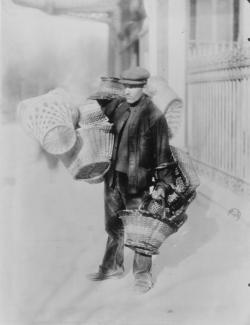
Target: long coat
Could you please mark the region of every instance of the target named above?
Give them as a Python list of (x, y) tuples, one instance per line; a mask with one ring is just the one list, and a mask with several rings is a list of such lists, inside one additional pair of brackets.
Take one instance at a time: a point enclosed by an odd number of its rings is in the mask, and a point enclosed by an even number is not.
[[(138, 108), (134, 116), (133, 122), (129, 124), (128, 137), (128, 193), (136, 193), (146, 189), (152, 185), (152, 179), (156, 168), (163, 167), (158, 174), (160, 181), (168, 182), (169, 174), (169, 166), (173, 163), (173, 159), (169, 145), (168, 129), (167, 122), (164, 116), (158, 108), (153, 103), (147, 95), (143, 95), (138, 104)], [(112, 157), (111, 171), (115, 166), (118, 147), (121, 133), (129, 115), (129, 104), (125, 101), (120, 99), (116, 99), (101, 105), (103, 111), (110, 121), (114, 126), (115, 139)], [(108, 175), (110, 185), (112, 185), (113, 179), (113, 173), (111, 172)]]

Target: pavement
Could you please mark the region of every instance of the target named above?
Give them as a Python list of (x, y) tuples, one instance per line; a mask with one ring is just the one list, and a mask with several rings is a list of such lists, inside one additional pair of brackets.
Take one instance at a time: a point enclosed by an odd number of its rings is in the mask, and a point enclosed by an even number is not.
[[(92, 185), (72, 180), (67, 170), (53, 157), (48, 155), (16, 124), (2, 125), (0, 143), (3, 150), (1, 165), (1, 203), (0, 224), (1, 252), (0, 287), (0, 325), (31, 325), (35, 324), (58, 325), (107, 325), (250, 325), (250, 238), (249, 234), (250, 228), (247, 216), (250, 211), (247, 199), (238, 198), (225, 191), (219, 204), (212, 201), (207, 194), (215, 192), (218, 186), (204, 179), (197, 197), (188, 210), (188, 220), (177, 233), (169, 237), (161, 247), (160, 254), (153, 259), (153, 268), (154, 288), (144, 295), (137, 296), (133, 290), (133, 277), (131, 271), (134, 253), (129, 249), (125, 248), (125, 275), (121, 279), (98, 282), (90, 282), (87, 275), (97, 270), (103, 255), (106, 238), (103, 214), (103, 184)], [(240, 209), (240, 214), (232, 213), (230, 207)]]

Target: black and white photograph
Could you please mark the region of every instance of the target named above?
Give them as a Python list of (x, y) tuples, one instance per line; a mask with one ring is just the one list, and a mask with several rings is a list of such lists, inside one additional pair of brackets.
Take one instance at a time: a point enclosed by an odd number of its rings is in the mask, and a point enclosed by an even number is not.
[(0, 325), (250, 325), (250, 0), (0, 0), (0, 68), (1, 74), (0, 113)]

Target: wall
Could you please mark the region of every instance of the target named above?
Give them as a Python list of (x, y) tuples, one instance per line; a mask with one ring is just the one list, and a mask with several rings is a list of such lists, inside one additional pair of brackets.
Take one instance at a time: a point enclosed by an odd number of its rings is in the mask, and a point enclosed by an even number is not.
[(240, 39), (238, 39), (242, 42), (247, 42), (248, 38), (250, 38), (250, 18), (249, 20), (250, 14), (250, 2), (247, 1), (249, 0), (244, 0), (240, 2), (240, 18), (241, 16), (240, 23)]
[[(84, 97), (88, 94), (91, 88), (91, 84), (101, 75), (107, 73), (108, 58), (107, 60), (108, 42), (108, 27), (106, 24), (64, 16), (50, 16), (38, 10), (30, 8), (20, 7), (4, 0), (2, 9), (3, 33), (2, 39), (3, 53), (3, 110), (6, 115), (13, 117), (17, 104), (20, 99), (26, 98), (44, 93), (51, 89), (59, 86), (63, 86), (70, 90)], [(93, 65), (88, 63), (93, 61)]]
[[(9, 1), (2, 1), (2, 9), (3, 87), (3, 119), (0, 130), (0, 143), (1, 149), (0, 166), (0, 256), (1, 272), (0, 279), (0, 324), (3, 319), (22, 321), (27, 325), (35, 322), (26, 319), (32, 314), (36, 315), (46, 304), (53, 286), (49, 272), (55, 276), (57, 282), (60, 278), (59, 272), (65, 273), (64, 284), (68, 273), (73, 266), (72, 260), (63, 265), (59, 262), (58, 247), (65, 260), (73, 258), (74, 250), (81, 252), (83, 241), (89, 237), (84, 234), (85, 229), (91, 236), (91, 230), (87, 227), (94, 227), (93, 215), (103, 226), (103, 213), (102, 184), (91, 186), (86, 183), (74, 181), (65, 168), (59, 163), (58, 159), (45, 153), (34, 139), (25, 134), (19, 123), (7, 123), (14, 120), (17, 105), (20, 100), (47, 92), (51, 88), (62, 86), (83, 99), (88, 95), (99, 76), (107, 72), (108, 29), (106, 24), (63, 16), (50, 16), (38, 10), (19, 7)], [(81, 267), (86, 268), (85, 258)], [(33, 261), (32, 266), (27, 261)], [(89, 225), (86, 220), (91, 220)]]

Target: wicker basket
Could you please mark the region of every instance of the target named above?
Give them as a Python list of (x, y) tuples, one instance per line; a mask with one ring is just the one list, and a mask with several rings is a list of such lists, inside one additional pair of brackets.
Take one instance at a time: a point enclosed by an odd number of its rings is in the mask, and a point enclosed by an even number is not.
[(170, 147), (174, 161), (174, 165), (172, 162), (168, 167), (168, 164), (156, 168), (155, 178), (162, 183), (161, 178), (159, 175), (162, 169), (168, 168), (171, 172), (174, 181), (170, 184), (166, 184), (166, 205), (169, 209), (171, 214), (176, 216), (182, 214), (186, 209), (189, 204), (193, 201), (196, 196), (196, 190), (200, 183), (199, 178), (195, 170), (192, 160), (187, 152), (175, 147), (171, 146)]
[(162, 112), (164, 114), (168, 124), (169, 132), (169, 138), (176, 136), (180, 128), (183, 118), (184, 109), (183, 108), (183, 103), (182, 99), (178, 96), (174, 90), (169, 87), (168, 82), (164, 78), (160, 77), (151, 77), (148, 82), (144, 90), (146, 94), (153, 98), (153, 100), (156, 105)]
[(126, 246), (139, 253), (151, 256), (159, 253), (159, 249), (165, 239), (175, 232), (175, 229), (171, 227), (168, 223), (162, 221), (154, 217), (155, 216), (147, 211), (141, 210), (124, 210), (120, 211), (119, 215), (122, 220), (124, 226), (125, 238), (125, 246)]
[(159, 253), (159, 249), (165, 239), (178, 230), (183, 225), (187, 218), (187, 215), (183, 213), (182, 215), (174, 217), (169, 214), (165, 206), (165, 201), (163, 198), (160, 204), (149, 195), (143, 199), (143, 201), (138, 210), (123, 210), (119, 212), (119, 216), (123, 222), (125, 235), (125, 246), (129, 247), (133, 250), (139, 253), (151, 256)]
[(124, 88), (122, 84), (120, 83), (118, 78), (112, 77), (101, 77), (101, 81), (98, 88), (96, 92), (89, 97), (89, 99), (94, 99), (92, 100), (101, 99), (111, 99), (124, 96)]
[(171, 151), (174, 159), (176, 163), (175, 171), (175, 188), (179, 193), (183, 193), (187, 191), (187, 188), (189, 192), (190, 192), (194, 190), (200, 185), (200, 181), (198, 176), (196, 172), (196, 170), (191, 158), (188, 152), (185, 152), (185, 151), (173, 146), (170, 146)]
[(77, 129), (77, 140), (75, 146), (71, 150), (60, 157), (60, 159), (64, 165), (75, 179), (83, 180), (91, 184), (102, 182), (106, 173), (109, 169), (113, 146), (114, 136), (111, 132), (112, 124), (108, 123), (97, 125), (89, 125), (89, 127), (81, 128)]
[(196, 196), (196, 189), (199, 185), (199, 179), (196, 173), (191, 159), (187, 153), (175, 147), (171, 146), (171, 150), (174, 160), (174, 164), (165, 165), (156, 170), (156, 180), (160, 180), (159, 174), (162, 169), (168, 168), (172, 169), (174, 182), (170, 184), (165, 184), (165, 199), (162, 198), (160, 201), (153, 199), (151, 195), (147, 195), (143, 200), (141, 205), (138, 210), (123, 210), (118, 213), (123, 222), (126, 237), (125, 241), (125, 245), (138, 252), (147, 255), (151, 255), (158, 254), (158, 250), (164, 240), (183, 225), (187, 218), (185, 212), (187, 208)]
[(108, 119), (102, 111), (99, 105), (96, 101), (92, 100), (87, 100), (85, 103), (81, 104), (79, 108), (80, 112), (80, 116), (79, 125), (84, 128), (87, 128), (91, 126), (106, 124), (108, 123)]
[(74, 128), (79, 118), (79, 112), (68, 94), (62, 89), (56, 89), (44, 95), (28, 99), (21, 102), (18, 107), (18, 115), (25, 129), (37, 139), (45, 150), (50, 153), (55, 155), (62, 154), (70, 150), (74, 145), (76, 141), (76, 134)]

